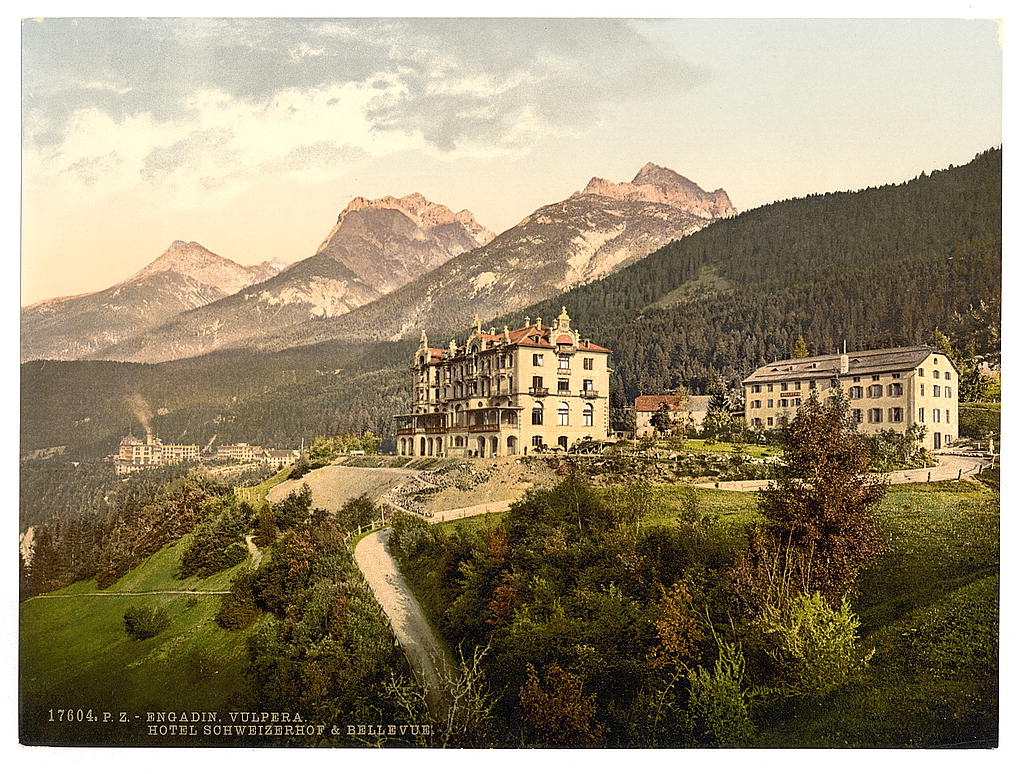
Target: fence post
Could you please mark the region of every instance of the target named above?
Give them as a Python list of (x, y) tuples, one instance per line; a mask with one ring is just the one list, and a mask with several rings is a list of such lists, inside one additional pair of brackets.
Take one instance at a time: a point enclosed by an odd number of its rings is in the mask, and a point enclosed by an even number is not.
[(928, 471), (927, 476), (927, 482), (931, 482), (931, 471)]
[(957, 481), (961, 480), (961, 478), (963, 471), (964, 470), (960, 469), (958, 471)]

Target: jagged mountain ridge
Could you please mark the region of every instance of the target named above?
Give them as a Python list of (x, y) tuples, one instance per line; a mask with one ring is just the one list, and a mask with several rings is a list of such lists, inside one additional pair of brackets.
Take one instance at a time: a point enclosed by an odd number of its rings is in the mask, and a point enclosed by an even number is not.
[[(224, 342), (218, 329), (193, 327), (183, 348), (179, 322), (209, 317), (228, 301), (191, 313), (149, 334), (142, 340), (103, 353), (112, 359), (156, 362), (198, 354), (223, 346), (245, 346), (263, 349), (278, 349), (324, 341), (394, 340), (419, 333), (420, 329), (435, 331), (460, 326), (475, 313), (486, 319), (525, 306), (572, 287), (591, 282), (641, 258), (672, 241), (696, 232), (713, 220), (689, 211), (709, 212), (708, 198), (715, 198), (680, 176), (686, 187), (675, 188), (671, 178), (635, 187), (640, 191), (619, 187), (612, 195), (585, 190), (541, 208), (482, 246), (461, 254), (399, 288), (337, 318), (296, 321), (292, 326), (266, 327), (247, 341)], [(662, 176), (676, 174), (659, 166)], [(638, 176), (652, 172), (649, 164)], [(362, 211), (358, 201), (353, 212)]]
[(415, 193), (399, 198), (389, 196), (371, 200), (356, 196), (340, 213), (335, 224), (315, 254), (271, 278), (205, 306), (180, 315), (156, 329), (114, 345), (100, 353), (105, 359), (159, 361), (198, 355), (221, 348), (245, 345), (254, 339), (315, 320), (333, 320), (376, 299), (456, 256), (490, 241), (494, 234), (478, 224), (468, 209), (457, 212)]
[(210, 251), (198, 243), (176, 240), (155, 260), (122, 282), (98, 292), (44, 300), (24, 307), (21, 316), (21, 359), (75, 359), (94, 356), (98, 351), (167, 321), (182, 312), (203, 306), (275, 275), (279, 271), (270, 261), (252, 266), (243, 266)]
[(456, 329), (477, 313), (484, 320), (531, 304), (572, 287), (590, 283), (640, 259), (669, 243), (698, 231), (718, 217), (736, 213), (724, 191), (708, 192), (671, 170), (648, 163), (635, 176), (640, 183), (613, 183), (596, 178), (583, 190), (562, 201), (542, 207), (483, 247), (459, 256), (404, 287), (328, 325), (316, 321), (263, 338), (257, 345), (273, 349), (328, 340), (354, 341), (378, 339), (395, 340), (426, 330), (435, 331)]
[(401, 198), (388, 196), (373, 200), (356, 196), (339, 215), (335, 227), (317, 249), (317, 253), (335, 259), (351, 270), (360, 280), (384, 294), (395, 289), (456, 255), (486, 244), (494, 238), (494, 234), (476, 222), (472, 213), (464, 209), (456, 213), (444, 205), (431, 202), (417, 192)]

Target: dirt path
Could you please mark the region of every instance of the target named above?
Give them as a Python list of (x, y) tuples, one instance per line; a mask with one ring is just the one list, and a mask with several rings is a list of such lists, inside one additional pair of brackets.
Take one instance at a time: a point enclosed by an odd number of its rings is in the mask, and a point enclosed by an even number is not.
[(229, 590), (215, 591), (183, 590), (155, 590), (153, 591), (100, 592), (65, 593), (61, 594), (51, 593), (29, 598), (32, 599), (63, 598), (84, 597), (119, 597), (158, 595), (194, 595), (198, 596), (215, 595), (227, 595), (233, 593)]
[(251, 557), (250, 565), (251, 569), (256, 569), (260, 566), (263, 556), (263, 552), (254, 544), (254, 535), (245, 535), (245, 543)]
[[(975, 457), (966, 457), (954, 455), (939, 455), (939, 463), (936, 467), (893, 471), (886, 476), (890, 484), (917, 483), (932, 481), (945, 481), (971, 477), (990, 464), (986, 459)], [(731, 491), (756, 491), (766, 488), (770, 482), (769, 480), (744, 480), (740, 481), (701, 482), (694, 484), (695, 487)]]
[(391, 530), (387, 528), (368, 535), (356, 545), (355, 560), (371, 589), (391, 623), (396, 636), (416, 676), (425, 692), (429, 710), (436, 720), (447, 716), (449, 705), (444, 676), (453, 673), (454, 668), (445, 646), (434, 632), (423, 610), (407, 585), (387, 547)]

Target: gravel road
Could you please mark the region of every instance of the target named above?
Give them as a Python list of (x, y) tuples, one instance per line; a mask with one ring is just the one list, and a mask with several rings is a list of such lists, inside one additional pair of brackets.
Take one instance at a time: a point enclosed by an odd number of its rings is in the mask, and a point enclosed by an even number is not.
[(426, 694), (428, 707), (435, 720), (447, 717), (449, 702), (445, 688), (444, 675), (453, 673), (453, 665), (445, 647), (432, 628), (424, 612), (407, 585), (387, 547), (391, 530), (387, 528), (368, 535), (358, 542), (355, 551), (355, 561), (391, 623), (397, 638)]

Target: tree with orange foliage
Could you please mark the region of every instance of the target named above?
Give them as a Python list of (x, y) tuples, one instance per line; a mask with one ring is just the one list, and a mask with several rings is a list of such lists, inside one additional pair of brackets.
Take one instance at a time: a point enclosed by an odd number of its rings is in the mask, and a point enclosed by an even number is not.
[(596, 703), (593, 697), (584, 693), (580, 678), (564, 670), (556, 663), (550, 663), (545, 670), (543, 685), (533, 665), (527, 664), (527, 680), (519, 694), (526, 728), (534, 743), (546, 747), (598, 747), (603, 744), (604, 730), (595, 720)]

